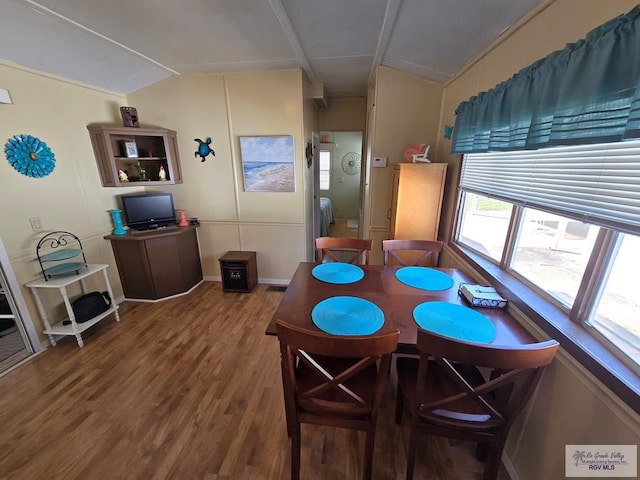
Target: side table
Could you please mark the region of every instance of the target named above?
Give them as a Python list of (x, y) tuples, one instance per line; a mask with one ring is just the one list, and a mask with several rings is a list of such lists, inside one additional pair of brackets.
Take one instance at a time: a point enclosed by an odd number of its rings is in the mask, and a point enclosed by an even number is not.
[[(79, 347), (83, 347), (84, 343), (81, 334), (83, 332), (110, 314), (115, 313), (116, 321), (120, 321), (118, 310), (107, 274), (108, 264), (89, 264), (86, 269), (82, 270), (76, 275), (71, 275), (45, 280), (37, 280), (27, 283), (25, 286), (31, 289), (38, 309), (44, 324), (45, 328), (42, 332), (48, 335), (52, 345), (56, 346), (56, 341), (54, 335), (73, 335), (76, 337)], [(91, 319), (85, 322), (81, 323), (76, 322), (71, 303), (68, 297), (66, 287), (74, 283), (79, 281), (82, 287), (82, 291), (85, 295), (88, 291), (84, 278), (102, 271), (107, 291), (112, 301), (110, 308), (106, 311)], [(58, 289), (63, 298), (64, 302), (70, 322), (67, 326), (63, 324), (64, 319), (57, 323), (51, 324), (47, 316), (44, 306), (38, 293), (39, 289), (48, 289)]]

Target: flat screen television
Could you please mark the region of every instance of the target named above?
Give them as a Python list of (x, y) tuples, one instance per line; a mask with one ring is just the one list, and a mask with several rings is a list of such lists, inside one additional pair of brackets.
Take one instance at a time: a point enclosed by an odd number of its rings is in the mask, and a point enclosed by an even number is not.
[(176, 219), (172, 194), (163, 192), (161, 193), (149, 193), (122, 195), (120, 196), (123, 214), (126, 224), (131, 228), (138, 230), (143, 230), (154, 229), (168, 226), (176, 223)]

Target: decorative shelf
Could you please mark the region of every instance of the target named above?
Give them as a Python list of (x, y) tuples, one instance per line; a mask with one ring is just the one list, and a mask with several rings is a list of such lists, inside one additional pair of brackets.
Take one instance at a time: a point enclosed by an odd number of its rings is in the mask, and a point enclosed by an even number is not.
[[(74, 274), (79, 275), (87, 266), (86, 259), (79, 238), (70, 232), (60, 231), (55, 231), (49, 233), (40, 239), (36, 248), (36, 253), (45, 281), (57, 276), (64, 276)], [(76, 258), (76, 261), (70, 262), (66, 261)]]
[(49, 261), (53, 261), (69, 259), (77, 256), (83, 253), (81, 249), (68, 248), (68, 249), (57, 251), (42, 255), (40, 258), (42, 262)]
[(50, 278), (54, 276), (63, 275), (68, 275), (72, 273), (78, 274), (86, 267), (86, 263), (82, 262), (71, 262), (67, 263), (63, 263), (50, 267), (44, 269), (45, 278)]
[[(119, 127), (108, 125), (89, 125), (88, 127), (102, 185), (106, 187), (128, 187), (136, 184), (153, 185), (168, 185), (182, 183), (182, 175), (175, 131), (160, 128)], [(140, 166), (145, 170), (144, 175), (140, 171)]]

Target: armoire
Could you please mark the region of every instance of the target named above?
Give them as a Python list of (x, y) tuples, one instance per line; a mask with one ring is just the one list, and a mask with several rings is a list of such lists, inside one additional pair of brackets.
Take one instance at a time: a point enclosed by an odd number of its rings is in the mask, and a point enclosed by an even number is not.
[(447, 164), (443, 163), (399, 163), (394, 166), (392, 178), (392, 190), (388, 239), (404, 239), (437, 240), (446, 174)]

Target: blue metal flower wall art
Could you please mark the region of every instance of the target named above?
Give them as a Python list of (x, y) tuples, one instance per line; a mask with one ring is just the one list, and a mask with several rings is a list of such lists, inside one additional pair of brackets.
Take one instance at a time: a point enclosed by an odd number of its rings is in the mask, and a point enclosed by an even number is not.
[(206, 141), (202, 141), (202, 140), (198, 138), (194, 139), (195, 142), (198, 142), (199, 145), (197, 150), (194, 155), (197, 158), (199, 155), (201, 158), (201, 162), (204, 162), (209, 154), (215, 155), (214, 149), (211, 149), (210, 145), (212, 141), (211, 137), (206, 137)]
[(7, 159), (14, 169), (26, 176), (37, 178), (44, 177), (52, 173), (55, 167), (55, 156), (45, 142), (33, 136), (32, 135), (16, 135), (9, 139), (5, 145), (5, 154)]

